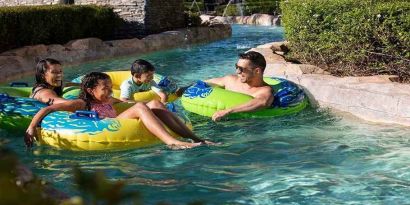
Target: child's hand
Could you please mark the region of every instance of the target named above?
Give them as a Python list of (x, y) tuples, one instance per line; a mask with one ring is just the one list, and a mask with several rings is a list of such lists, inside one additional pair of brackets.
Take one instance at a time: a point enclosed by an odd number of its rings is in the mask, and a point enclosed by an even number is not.
[(168, 99), (168, 97), (166, 93), (162, 91), (157, 94), (160, 96), (160, 101), (165, 105), (167, 103)]
[(175, 94), (179, 97), (181, 97), (187, 88), (191, 86), (186, 86), (184, 87), (179, 87), (175, 92)]
[(35, 142), (36, 136), (36, 128), (30, 127), (26, 130), (26, 132), (24, 137), (25, 145), (28, 147), (32, 147), (33, 145), (34, 140)]

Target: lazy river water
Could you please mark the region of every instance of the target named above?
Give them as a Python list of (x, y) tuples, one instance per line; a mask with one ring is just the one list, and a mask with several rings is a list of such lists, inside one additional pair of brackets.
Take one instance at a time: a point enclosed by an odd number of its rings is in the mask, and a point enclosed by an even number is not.
[[(406, 204), (410, 198), (410, 128), (392, 125), (370, 123), (350, 117), (333, 114), (329, 111), (310, 108), (295, 115), (269, 119), (247, 119), (239, 121), (224, 121), (215, 123), (204, 117), (190, 115), (196, 133), (209, 140), (221, 142), (221, 146), (196, 148), (191, 150), (173, 151), (168, 149), (163, 144), (143, 149), (101, 153), (103, 152), (82, 153), (57, 150), (43, 146), (34, 148), (34, 152), (26, 152), (20, 136), (5, 137), (11, 142), (7, 145), (17, 152), (23, 162), (32, 168), (35, 174), (52, 183), (55, 187), (72, 195), (78, 194), (73, 185), (72, 164), (78, 164), (84, 169), (90, 171), (103, 170), (110, 180), (126, 180), (128, 190), (140, 190), (146, 204), (153, 204), (164, 201), (174, 204), (184, 204), (194, 201), (202, 201), (208, 204), (383, 204)], [(204, 45), (192, 46), (137, 57), (147, 59), (155, 65), (158, 73), (171, 76), (183, 85), (198, 79), (204, 79), (234, 72), (234, 64), (237, 59), (237, 54), (263, 43), (283, 40), (283, 29), (279, 27), (259, 27), (234, 25), (232, 38)], [(136, 57), (130, 57), (104, 60), (73, 67), (65, 70), (65, 78), (69, 79), (93, 70), (103, 71), (127, 69)]]

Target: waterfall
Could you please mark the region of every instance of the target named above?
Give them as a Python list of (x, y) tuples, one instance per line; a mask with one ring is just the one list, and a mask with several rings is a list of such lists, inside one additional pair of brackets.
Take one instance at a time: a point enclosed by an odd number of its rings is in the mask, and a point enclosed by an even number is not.
[(225, 16), (227, 9), (232, 2), (234, 0), (230, 0), (225, 8), (223, 13), (222, 16), (223, 18)]
[(201, 11), (199, 7), (197, 2), (195, 1), (197, 0), (194, 0), (191, 5), (189, 9), (190, 11), (193, 7), (195, 3), (196, 6), (199, 14), (200, 12), (201, 14)]

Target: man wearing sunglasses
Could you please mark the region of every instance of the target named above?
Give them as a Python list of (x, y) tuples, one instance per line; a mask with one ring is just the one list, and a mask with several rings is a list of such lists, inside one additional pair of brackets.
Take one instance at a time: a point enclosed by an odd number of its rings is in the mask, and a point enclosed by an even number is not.
[(206, 80), (206, 82), (212, 84), (223, 87), (228, 90), (241, 93), (252, 96), (254, 99), (248, 102), (228, 109), (216, 111), (212, 117), (213, 121), (217, 121), (225, 116), (232, 113), (245, 112), (253, 111), (271, 106), (273, 99), (272, 88), (268, 84), (263, 81), (263, 73), (266, 66), (266, 62), (264, 56), (257, 52), (253, 51), (250, 51), (245, 53), (239, 54), (239, 59), (236, 65), (236, 75), (230, 75), (222, 77)]

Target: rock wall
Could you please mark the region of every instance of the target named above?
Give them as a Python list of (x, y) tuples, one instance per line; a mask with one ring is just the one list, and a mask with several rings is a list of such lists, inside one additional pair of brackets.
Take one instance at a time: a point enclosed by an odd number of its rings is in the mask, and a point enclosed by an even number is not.
[(136, 38), (130, 39), (107, 41), (103, 41), (96, 38), (92, 38), (80, 39), (71, 41), (64, 45), (55, 44), (53, 45), (42, 45), (28, 46), (0, 53), (0, 78), (0, 82), (4, 82), (14, 80), (24, 76), (33, 75), (36, 61), (42, 58), (54, 58), (62, 62), (63, 65), (79, 64), (84, 62), (101, 59), (130, 55), (137, 55), (167, 49), (180, 47), (186, 45), (209, 42), (229, 37), (233, 34), (230, 25), (223, 25), (221, 24), (208, 27), (198, 27), (186, 29), (182, 29), (155, 34), (147, 36), (141, 39)]
[(217, 22), (227, 24), (246, 24), (253, 25), (274, 26), (280, 26), (281, 24), (281, 16), (276, 16), (265, 14), (254, 14), (250, 16), (229, 16), (227, 17), (217, 16), (201, 15), (201, 19), (203, 23), (210, 22)]
[(141, 37), (150, 34), (185, 27), (183, 0), (169, 0), (165, 1), (159, 0), (0, 0), (0, 6), (12, 6), (35, 5), (46, 5), (61, 4), (65, 2), (70, 2), (77, 5), (96, 5), (113, 7), (114, 11), (119, 14), (120, 17), (126, 21), (125, 25), (117, 31), (117, 38)]
[(265, 76), (274, 76), (286, 78), (301, 85), (306, 91), (312, 105), (317, 106), (330, 108), (349, 113), (362, 119), (374, 122), (402, 124), (400, 125), (410, 126), (410, 84), (403, 84), (392, 81), (398, 76), (388, 76), (384, 75), (363, 77), (338, 77), (332, 76), (321, 68), (312, 65), (300, 64), (294, 64), (287, 62), (282, 56), (274, 53), (283, 52), (281, 48), (283, 48), (284, 42), (277, 42), (259, 46), (253, 50), (262, 53), (265, 57), (267, 61), (267, 67), (265, 71)]

